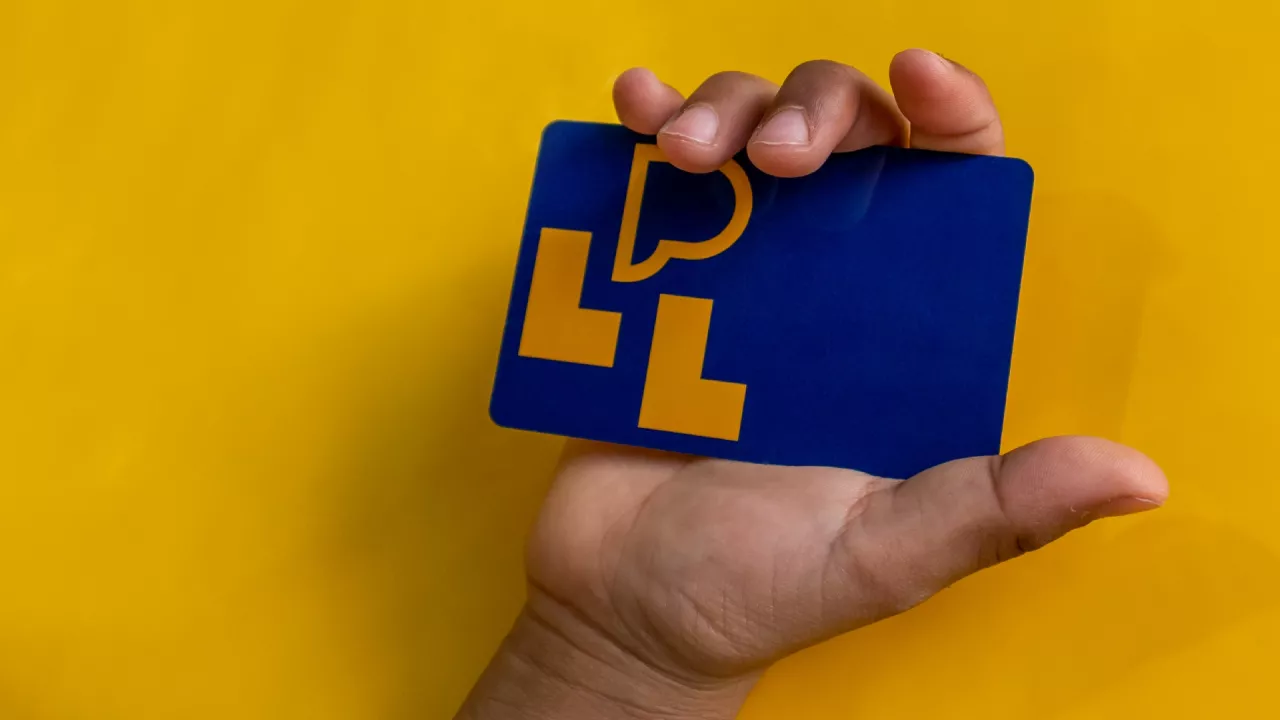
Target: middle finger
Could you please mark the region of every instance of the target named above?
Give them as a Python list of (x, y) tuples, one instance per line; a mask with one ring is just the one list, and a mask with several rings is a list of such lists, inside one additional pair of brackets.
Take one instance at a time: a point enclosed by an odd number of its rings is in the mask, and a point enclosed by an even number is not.
[(741, 72), (722, 72), (708, 78), (687, 100), (678, 112), (658, 132), (658, 144), (670, 162), (681, 170), (698, 173), (715, 171), (744, 148), (754, 129), (777, 91), (777, 86), (761, 77)]
[(830, 61), (811, 61), (800, 65), (790, 74), (777, 94), (763, 124), (750, 140), (748, 154), (753, 164), (763, 171), (781, 177), (794, 177), (808, 174), (818, 169), (832, 152), (847, 152), (875, 145), (888, 144), (901, 145), (906, 133), (906, 122), (892, 97), (868, 77), (853, 67)]

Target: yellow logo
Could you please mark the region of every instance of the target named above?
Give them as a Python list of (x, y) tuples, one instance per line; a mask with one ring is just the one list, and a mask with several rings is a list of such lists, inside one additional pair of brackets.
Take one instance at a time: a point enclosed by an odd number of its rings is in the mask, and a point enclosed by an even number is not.
[[(702, 372), (713, 307), (713, 300), (661, 293), (651, 347), (637, 427), (734, 441), (738, 440), (747, 385), (702, 378)], [(613, 367), (622, 317), (620, 313), (581, 307), (581, 298), (592, 235), (588, 232), (544, 227), (540, 235), (519, 351), (520, 356), (602, 367)], [(733, 160), (720, 169), (733, 187), (735, 202), (733, 215), (723, 231), (708, 241), (660, 240), (654, 254), (639, 263), (632, 262), (649, 165), (667, 161), (657, 145), (641, 144), (635, 148), (611, 279), (620, 283), (640, 282), (654, 276), (671, 260), (697, 261), (711, 258), (729, 249), (744, 233), (752, 212), (752, 191), (744, 170)]]

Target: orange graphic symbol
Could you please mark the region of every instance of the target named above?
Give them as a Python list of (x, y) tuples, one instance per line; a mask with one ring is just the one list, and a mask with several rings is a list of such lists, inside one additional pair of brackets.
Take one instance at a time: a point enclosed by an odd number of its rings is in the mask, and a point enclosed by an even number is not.
[[(714, 302), (708, 299), (662, 294), (659, 302), (637, 427), (735, 441), (739, 438), (747, 385), (702, 378), (702, 373)], [(581, 307), (581, 299), (592, 235), (588, 232), (544, 227), (540, 235), (519, 351), (519, 356), (602, 367), (613, 367), (622, 318), (621, 313)], [(657, 145), (636, 145), (611, 280), (615, 282), (640, 282), (653, 276), (672, 260), (706, 260), (728, 250), (744, 233), (752, 211), (752, 191), (744, 169), (732, 160), (720, 169), (733, 187), (735, 202), (733, 214), (723, 231), (709, 240), (697, 242), (662, 239), (653, 254), (639, 263), (632, 263), (649, 164), (666, 161)]]

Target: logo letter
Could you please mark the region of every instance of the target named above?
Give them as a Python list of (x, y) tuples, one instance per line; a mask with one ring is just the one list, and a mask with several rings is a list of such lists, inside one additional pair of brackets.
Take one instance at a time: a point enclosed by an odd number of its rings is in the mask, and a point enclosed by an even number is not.
[(638, 426), (643, 428), (735, 441), (739, 438), (747, 387), (743, 384), (704, 379), (702, 374), (713, 306), (713, 300), (663, 294), (660, 296)]
[(591, 233), (551, 228), (544, 228), (541, 233), (535, 260), (519, 351), (520, 356), (612, 368), (621, 320), (621, 313), (582, 308), (580, 304), (591, 237)]
[(733, 214), (728, 224), (720, 234), (707, 241), (695, 242), (661, 239), (652, 256), (637, 264), (632, 264), (641, 208), (649, 163), (668, 161), (656, 145), (638, 144), (635, 149), (612, 278), (616, 282), (638, 282), (653, 276), (671, 259), (696, 260), (708, 259), (725, 251), (737, 241), (745, 230), (751, 214), (753, 201), (750, 183), (743, 169), (733, 159), (720, 169), (732, 186), (735, 200)]

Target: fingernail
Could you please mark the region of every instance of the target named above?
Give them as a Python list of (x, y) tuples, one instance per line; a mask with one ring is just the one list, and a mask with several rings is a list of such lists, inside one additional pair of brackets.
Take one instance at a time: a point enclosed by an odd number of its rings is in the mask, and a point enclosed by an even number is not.
[(692, 105), (666, 124), (659, 133), (686, 139), (699, 144), (708, 145), (714, 143), (719, 121), (717, 113), (710, 107), (706, 105)]
[(957, 70), (968, 72), (968, 69), (961, 64), (938, 53), (931, 51), (927, 51), (934, 57), (939, 65), (948, 71)]
[(810, 135), (808, 122), (802, 110), (795, 108), (788, 108), (778, 112), (766, 122), (754, 138), (754, 142), (772, 145), (807, 145), (810, 141)]
[(937, 64), (949, 68), (952, 63), (939, 53), (930, 50), (926, 50), (932, 57)]
[(1116, 517), (1153, 510), (1160, 507), (1162, 503), (1152, 499), (1136, 497), (1121, 497), (1107, 502), (1093, 510), (1093, 514), (1095, 518)]

